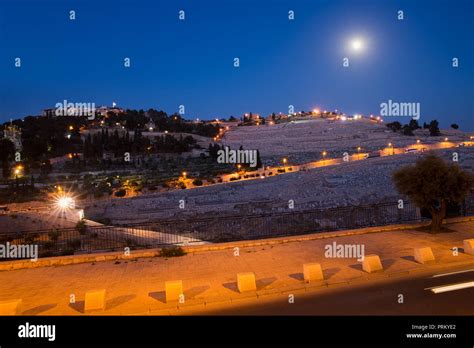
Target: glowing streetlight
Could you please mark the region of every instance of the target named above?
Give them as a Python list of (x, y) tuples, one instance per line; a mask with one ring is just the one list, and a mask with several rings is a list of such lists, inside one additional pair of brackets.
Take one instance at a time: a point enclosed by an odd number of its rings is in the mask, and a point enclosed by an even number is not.
[(388, 147), (392, 150), (391, 153), (391, 155), (394, 155), (394, 151), (393, 144), (392, 143), (388, 143)]
[(359, 145), (357, 148), (358, 155), (358, 159), (360, 159), (360, 152), (361, 148)]
[(62, 211), (70, 209), (74, 209), (75, 205), (74, 199), (72, 197), (64, 195), (57, 198), (56, 202), (56, 206)]
[(422, 141), (418, 139), (417, 142), (417, 144), (420, 144), (421, 142)]
[(286, 173), (286, 165), (288, 161), (286, 157), (282, 159), (282, 161), (284, 165), (284, 170)]
[(186, 179), (187, 175), (187, 172), (183, 171), (182, 174), (183, 179)]
[(323, 160), (323, 165), (325, 162), (325, 158), (327, 154), (327, 152), (325, 151), (322, 152)]
[(23, 169), (23, 166), (21, 165), (17, 165), (14, 170), (14, 174), (17, 176), (20, 175)]
[(444, 141), (447, 142), (449, 140), (446, 136), (446, 138), (444, 138)]

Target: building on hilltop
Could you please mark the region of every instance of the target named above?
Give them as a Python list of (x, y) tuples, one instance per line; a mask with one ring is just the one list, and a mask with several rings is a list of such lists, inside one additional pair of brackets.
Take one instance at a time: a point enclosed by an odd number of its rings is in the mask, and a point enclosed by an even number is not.
[(3, 137), (10, 140), (14, 145), (17, 152), (19, 152), (22, 150), (21, 129), (15, 125), (11, 122), (10, 125), (6, 126), (3, 132)]

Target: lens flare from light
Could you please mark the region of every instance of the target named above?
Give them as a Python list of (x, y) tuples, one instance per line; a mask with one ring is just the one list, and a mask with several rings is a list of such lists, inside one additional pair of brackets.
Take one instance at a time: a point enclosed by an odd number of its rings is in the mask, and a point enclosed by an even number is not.
[(66, 196), (62, 196), (57, 199), (56, 202), (57, 207), (62, 210), (73, 209), (75, 205), (74, 203), (74, 199), (72, 197)]

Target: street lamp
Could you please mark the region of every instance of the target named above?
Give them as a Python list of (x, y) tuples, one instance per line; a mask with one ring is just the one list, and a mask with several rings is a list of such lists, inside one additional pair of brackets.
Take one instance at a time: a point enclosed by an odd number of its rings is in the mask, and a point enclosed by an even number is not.
[(388, 143), (388, 147), (392, 150), (391, 153), (391, 155), (394, 155), (394, 151), (393, 144), (392, 143)]
[(23, 166), (21, 165), (17, 165), (14, 170), (16, 184), (18, 187), (18, 178), (21, 173), (23, 169)]
[(185, 180), (187, 176), (187, 172), (183, 171), (182, 174), (183, 180)]
[(288, 161), (287, 158), (283, 158), (282, 161), (284, 165), (284, 169), (286, 173), (286, 165)]
[(23, 166), (21, 165), (17, 165), (15, 168), (14, 172), (17, 177), (21, 172), (23, 170)]
[(71, 196), (65, 194), (60, 196), (56, 199), (56, 203), (57, 209), (58, 207), (60, 211), (64, 211), (70, 209), (74, 209), (75, 205), (75, 201), (74, 200)]
[(323, 165), (325, 162), (325, 157), (327, 154), (327, 152), (325, 151), (322, 152), (323, 160)]
[(360, 159), (360, 152), (361, 148), (359, 145), (357, 148), (358, 156), (359, 161)]

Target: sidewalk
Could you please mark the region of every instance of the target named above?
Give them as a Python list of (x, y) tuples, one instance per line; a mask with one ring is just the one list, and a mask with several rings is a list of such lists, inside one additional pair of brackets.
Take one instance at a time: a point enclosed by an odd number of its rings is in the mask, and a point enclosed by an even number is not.
[[(451, 249), (455, 247), (462, 248), (462, 240), (474, 238), (474, 221), (447, 225), (456, 232), (433, 235), (412, 230), (394, 231), (274, 244), (240, 248), (238, 256), (234, 256), (234, 248), (191, 253), (186, 256), (166, 259), (159, 257), (86, 263), (63, 266), (44, 267), (0, 272), (0, 300), (23, 299), (22, 311), (24, 315), (77, 315), (83, 313), (85, 291), (97, 289), (107, 289), (106, 311), (96, 313), (114, 315), (123, 314), (167, 314), (180, 308), (189, 308), (262, 296), (269, 296), (299, 289), (309, 291), (313, 288), (346, 284), (355, 281), (365, 281), (426, 270), (431, 267), (441, 267), (459, 264), (474, 264), (474, 257), (461, 252), (455, 257)], [(364, 244), (366, 254), (378, 254), (384, 266), (384, 273), (368, 274), (362, 271), (361, 263), (354, 259), (324, 257), (325, 245), (334, 243), (340, 244)], [(185, 304), (165, 303), (164, 282), (171, 280), (183, 280)], [(302, 264), (319, 261), (324, 271), (325, 281), (307, 284), (303, 283)], [(241, 294), (237, 291), (236, 276), (240, 272), (254, 272), (257, 280), (257, 292)], [(436, 258), (436, 264), (427, 266), (416, 263), (413, 259), (413, 247), (430, 246)], [(73, 293), (77, 302), (70, 305), (69, 300)]]

